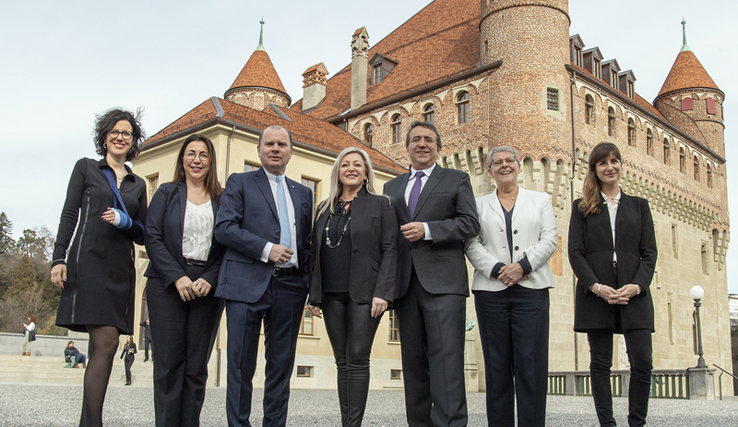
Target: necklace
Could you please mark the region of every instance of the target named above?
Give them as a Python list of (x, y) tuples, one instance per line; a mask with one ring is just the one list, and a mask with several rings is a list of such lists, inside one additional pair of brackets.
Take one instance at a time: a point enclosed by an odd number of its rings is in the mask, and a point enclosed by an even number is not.
[[(335, 245), (332, 245), (329, 235), (330, 224), (333, 217), (334, 212), (330, 213), (325, 227), (326, 245), (332, 249), (336, 248), (340, 245), (350, 223), (351, 219), (351, 214), (350, 207), (349, 205), (349, 209), (346, 213), (348, 214), (348, 218), (346, 221), (338, 241)], [(339, 200), (338, 205), (336, 210), (341, 210), (339, 211), (344, 212), (345, 206), (351, 202), (344, 202), (346, 201)]]

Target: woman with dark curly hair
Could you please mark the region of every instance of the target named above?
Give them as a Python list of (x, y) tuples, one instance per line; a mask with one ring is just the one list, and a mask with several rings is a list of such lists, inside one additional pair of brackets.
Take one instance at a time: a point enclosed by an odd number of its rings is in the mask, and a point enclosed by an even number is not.
[[(145, 214), (147, 205), (145, 180), (133, 174), (125, 162), (136, 158), (144, 135), (140, 125), (140, 113), (136, 115), (120, 109), (113, 109), (97, 117), (94, 138), (97, 153), (104, 158), (97, 160), (84, 158), (77, 161), (71, 176), (57, 234), (51, 272), (51, 281), (62, 290), (55, 324), (76, 331), (89, 333), (89, 360), (84, 380), (84, 392), (80, 426), (102, 426), (102, 408), (120, 334), (132, 334), (135, 290), (134, 243), (143, 244)], [(75, 240), (67, 253), (73, 235)]]

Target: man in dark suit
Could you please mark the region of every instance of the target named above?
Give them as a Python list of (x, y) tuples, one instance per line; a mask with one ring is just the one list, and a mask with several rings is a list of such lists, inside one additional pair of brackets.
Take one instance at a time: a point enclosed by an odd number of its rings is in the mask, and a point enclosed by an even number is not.
[(292, 154), (292, 138), (287, 130), (279, 126), (269, 126), (260, 135), (257, 150), (263, 167), (256, 171), (232, 175), (227, 181), (215, 227), (217, 240), (227, 247), (219, 277), (216, 296), (226, 299), (228, 346), (227, 418), (230, 426), (251, 426), (249, 421), (253, 389), (252, 381), (256, 366), (259, 336), (263, 319), (266, 350), (266, 378), (264, 386), (264, 427), (285, 426), (289, 396), (289, 387), (304, 304), (307, 294), (308, 257), (312, 215), (312, 193), (310, 189), (285, 177), (285, 171)]
[(440, 136), (434, 126), (427, 122), (413, 122), (405, 141), (412, 168), (410, 172), (393, 179), (384, 186), (384, 193), (393, 199), (402, 235), (399, 247), (398, 280), (395, 297), (395, 307), (400, 333), (407, 418), (410, 426), (466, 426), (468, 422), (463, 358), (466, 298), (469, 294), (467, 269), (464, 254), (464, 242), (478, 234), (479, 230), (475, 201), (468, 174), (464, 172), (443, 168), (436, 164), (441, 144)]

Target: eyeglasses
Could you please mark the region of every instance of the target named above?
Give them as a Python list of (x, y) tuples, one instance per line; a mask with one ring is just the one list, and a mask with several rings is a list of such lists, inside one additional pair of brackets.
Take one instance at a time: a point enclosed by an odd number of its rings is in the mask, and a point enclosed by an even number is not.
[(492, 166), (497, 167), (502, 166), (504, 162), (508, 165), (512, 165), (518, 162), (517, 161), (514, 157), (508, 157), (504, 159), (496, 159), (491, 162)]
[(132, 133), (127, 131), (122, 131), (112, 130), (108, 132), (108, 135), (114, 139), (117, 139), (119, 135), (121, 136), (123, 140), (130, 140), (132, 137)]
[(199, 157), (202, 161), (206, 161), (209, 160), (209, 156), (207, 153), (203, 152), (198, 155), (198, 154), (193, 151), (190, 151), (185, 154), (185, 157), (189, 160), (193, 160), (197, 157), (199, 156)]

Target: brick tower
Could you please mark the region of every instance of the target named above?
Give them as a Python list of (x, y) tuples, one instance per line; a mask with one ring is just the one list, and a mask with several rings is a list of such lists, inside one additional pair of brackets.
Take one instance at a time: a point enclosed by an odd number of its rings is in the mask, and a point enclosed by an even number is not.
[(570, 153), (570, 137), (570, 84), (565, 65), (569, 63), (569, 21), (567, 0), (481, 0), (480, 35), (481, 63), (482, 67), (502, 59), (502, 65), (495, 73), (490, 83), (489, 100), (490, 116), (489, 149), (501, 145), (509, 145), (520, 151), (521, 156), (528, 155), (538, 161), (544, 153)]
[(723, 113), (723, 102), (725, 95), (714, 82), (687, 44), (685, 26), (686, 22), (682, 20), (683, 30), (683, 46), (676, 59), (660, 91), (653, 104), (669, 121), (698, 141), (702, 143), (716, 153), (725, 157)]

